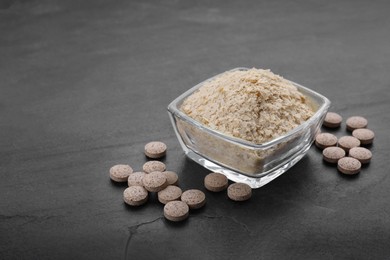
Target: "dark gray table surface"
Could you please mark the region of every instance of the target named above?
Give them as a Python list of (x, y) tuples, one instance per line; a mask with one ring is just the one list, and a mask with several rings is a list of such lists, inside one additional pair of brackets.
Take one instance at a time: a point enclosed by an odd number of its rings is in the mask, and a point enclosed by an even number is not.
[[(390, 1), (174, 1), (23, 1), (1, 0), (0, 9), (0, 259), (390, 259), (390, 175), (389, 171), (390, 71)], [(372, 163), (353, 178), (343, 177), (334, 167), (324, 164), (319, 150), (313, 147), (303, 159), (285, 174), (263, 187), (253, 191), (253, 197), (245, 203), (235, 203), (227, 199), (226, 192), (215, 194), (208, 192), (206, 208), (192, 212), (188, 220), (181, 223), (170, 223), (163, 218), (163, 206), (153, 194), (145, 207), (131, 208), (123, 204), (122, 193), (126, 186), (112, 184), (107, 172), (113, 164), (127, 163), (139, 171), (146, 159), (143, 153), (144, 144), (152, 140), (161, 140), (168, 144), (168, 156), (163, 160), (169, 170), (179, 172), (181, 189), (203, 188), (203, 179), (208, 171), (185, 157), (171, 127), (165, 108), (174, 98), (200, 81), (226, 70), (241, 66), (267, 68), (285, 77), (322, 93), (332, 101), (331, 109), (346, 118), (353, 115), (365, 115), (376, 134)], [(339, 136), (348, 134), (344, 125), (335, 134)]]

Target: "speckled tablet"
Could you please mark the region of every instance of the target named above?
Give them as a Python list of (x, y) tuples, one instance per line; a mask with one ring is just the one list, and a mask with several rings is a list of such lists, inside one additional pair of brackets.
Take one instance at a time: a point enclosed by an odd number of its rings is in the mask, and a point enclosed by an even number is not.
[(346, 121), (346, 126), (347, 130), (352, 131), (356, 129), (365, 128), (366, 128), (368, 124), (368, 120), (366, 118), (359, 116), (351, 116), (353, 117), (349, 117)]
[(161, 172), (156, 171), (145, 175), (142, 180), (145, 189), (151, 192), (158, 192), (164, 189), (168, 186), (166, 175)]
[(371, 151), (363, 147), (355, 147), (349, 150), (349, 156), (358, 160), (363, 164), (366, 164), (370, 162), (372, 157), (372, 155)]
[(342, 117), (338, 114), (333, 112), (328, 112), (325, 117), (323, 124), (323, 126), (330, 128), (336, 128), (340, 127), (342, 121)]
[(352, 135), (353, 136), (358, 139), (359, 139), (362, 145), (367, 145), (372, 143), (375, 137), (375, 133), (372, 130), (364, 128), (360, 128), (362, 129), (357, 129), (353, 130)]
[(146, 189), (144, 187), (140, 186), (131, 186), (124, 190), (123, 196), (125, 203), (131, 206), (139, 206), (145, 204), (148, 198), (148, 193)]
[(322, 153), (323, 155), (323, 160), (330, 163), (337, 163), (339, 159), (343, 158), (346, 154), (345, 150), (339, 147), (335, 147), (328, 147), (324, 149)]
[(315, 144), (318, 148), (323, 149), (327, 147), (335, 146), (337, 143), (337, 138), (335, 135), (328, 133), (321, 133), (317, 135), (315, 139)]
[(146, 173), (144, 172), (135, 172), (131, 174), (130, 174), (128, 178), (128, 186), (143, 186), (143, 184), (142, 180)]
[(175, 222), (182, 221), (188, 218), (189, 214), (189, 207), (185, 202), (181, 201), (169, 201), (164, 207), (164, 217), (169, 220)]
[(338, 165), (337, 167), (340, 172), (347, 175), (353, 175), (359, 173), (361, 169), (361, 165), (360, 161), (354, 158), (350, 157), (345, 157), (338, 160)]
[(169, 202), (170, 201), (179, 200), (182, 194), (182, 190), (178, 187), (177, 186), (169, 185), (164, 189), (158, 192), (158, 199), (161, 203), (165, 204)]
[(176, 172), (170, 171), (164, 171), (163, 173), (166, 175), (168, 183), (168, 185), (177, 185), (178, 183), (178, 174), (177, 176)]
[(109, 173), (111, 180), (115, 181), (116, 182), (127, 182), (129, 175), (133, 173), (133, 169), (128, 165), (122, 164), (117, 164), (119, 165), (115, 165), (110, 168)]
[(196, 209), (200, 208), (204, 206), (206, 202), (206, 198), (205, 194), (201, 191), (197, 189), (191, 189), (183, 192), (183, 193), (181, 196), (181, 200), (186, 203), (187, 203), (190, 209)]
[(153, 160), (154, 161), (149, 161), (144, 164), (143, 167), (143, 171), (146, 173), (150, 173), (155, 171), (159, 171), (161, 172), (165, 171), (166, 167), (165, 164), (159, 161)]
[(145, 155), (150, 158), (156, 159), (164, 157), (166, 154), (167, 147), (165, 143), (158, 141), (152, 141), (154, 142), (149, 142), (149, 143), (145, 145), (144, 150)]
[(206, 189), (213, 192), (218, 192), (222, 191), (226, 189), (228, 185), (228, 180), (226, 176), (222, 174), (213, 172), (205, 176), (204, 183)]
[(230, 185), (227, 190), (228, 197), (232, 200), (237, 201), (244, 201), (249, 199), (252, 195), (252, 190), (250, 186), (244, 183), (234, 183)]
[(360, 146), (360, 141), (356, 138), (352, 136), (344, 136), (340, 138), (339, 138), (338, 142), (338, 146), (343, 149), (347, 152), (348, 152), (351, 148)]

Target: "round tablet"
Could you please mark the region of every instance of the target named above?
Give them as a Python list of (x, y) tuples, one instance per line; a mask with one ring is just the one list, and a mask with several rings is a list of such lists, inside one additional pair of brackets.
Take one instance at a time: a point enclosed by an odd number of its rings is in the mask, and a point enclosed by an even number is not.
[(338, 164), (337, 168), (341, 173), (349, 175), (353, 175), (359, 173), (361, 169), (361, 165), (360, 161), (354, 158), (350, 157), (344, 157), (339, 160), (337, 164)]
[(146, 144), (144, 150), (146, 156), (150, 158), (156, 159), (165, 156), (167, 148), (166, 144), (162, 143), (164, 142), (157, 141), (153, 141)]
[(242, 183), (234, 183), (229, 186), (227, 192), (229, 198), (235, 201), (244, 201), (249, 199), (252, 195), (252, 190), (250, 186), (246, 184)]
[(142, 180), (145, 189), (151, 192), (158, 192), (164, 189), (168, 186), (166, 175), (161, 172), (156, 171), (145, 175)]
[(164, 189), (158, 192), (158, 199), (161, 203), (165, 204), (169, 202), (170, 201), (179, 200), (182, 194), (182, 190), (178, 187), (177, 186), (169, 185)]
[(323, 126), (330, 128), (335, 128), (340, 127), (342, 121), (342, 117), (338, 114), (333, 112), (328, 112), (325, 117), (323, 124)]
[(337, 144), (337, 138), (335, 135), (328, 133), (321, 133), (317, 135), (315, 139), (315, 144), (318, 148), (323, 149), (327, 147), (334, 146)]
[(159, 171), (161, 172), (165, 171), (166, 167), (165, 164), (159, 161), (147, 161), (143, 166), (143, 171), (146, 173), (150, 173), (155, 171)]
[(128, 186), (143, 186), (143, 184), (142, 180), (146, 173), (142, 172), (135, 172), (131, 174), (130, 174), (128, 178)]
[(367, 127), (368, 123), (367, 119), (363, 117), (359, 116), (352, 116), (354, 117), (350, 117), (346, 120), (346, 124), (347, 130), (352, 131), (356, 129), (365, 128)]
[(169, 220), (175, 222), (182, 221), (188, 218), (189, 214), (189, 207), (185, 202), (181, 201), (169, 201), (164, 207), (164, 217)]
[(361, 147), (354, 147), (349, 150), (349, 156), (358, 160), (363, 164), (369, 163), (372, 157), (372, 155), (371, 151), (365, 148)]
[(118, 182), (126, 182), (129, 176), (129, 175), (133, 173), (133, 170), (129, 165), (119, 164), (111, 167), (109, 171), (110, 177), (113, 181)]
[(331, 163), (337, 163), (338, 160), (344, 157), (345, 157), (346, 153), (342, 148), (338, 147), (327, 147), (322, 151), (324, 161)]
[(163, 173), (166, 175), (168, 183), (168, 185), (177, 185), (178, 183), (178, 176), (175, 172), (171, 171), (164, 171)]
[(348, 152), (351, 148), (360, 146), (360, 141), (356, 138), (352, 136), (344, 136), (340, 138), (339, 138), (338, 142), (338, 146), (343, 149), (347, 152)]
[(360, 129), (357, 129), (353, 130), (352, 134), (355, 138), (359, 139), (362, 145), (372, 144), (370, 143), (372, 143), (375, 136), (374, 132), (372, 130), (364, 128)]
[(148, 193), (146, 189), (144, 187), (140, 186), (132, 186), (125, 189), (123, 195), (125, 203), (131, 206), (139, 206), (145, 203), (147, 203), (146, 202), (148, 198)]
[(200, 208), (204, 206), (206, 202), (206, 198), (205, 194), (201, 191), (196, 189), (192, 189), (185, 191), (181, 196), (181, 200), (186, 203), (189, 207), (191, 209), (196, 209)]
[(205, 176), (204, 183), (206, 189), (213, 192), (218, 192), (222, 191), (226, 189), (228, 185), (228, 180), (226, 176), (222, 174), (213, 172)]

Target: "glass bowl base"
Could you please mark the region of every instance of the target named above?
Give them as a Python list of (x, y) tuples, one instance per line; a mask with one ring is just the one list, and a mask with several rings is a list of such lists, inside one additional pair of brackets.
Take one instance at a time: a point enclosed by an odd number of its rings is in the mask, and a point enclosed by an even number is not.
[(308, 151), (311, 145), (308, 145), (302, 149), (289, 158), (289, 160), (283, 164), (267, 172), (261, 174), (261, 176), (249, 176), (225, 167), (215, 163), (201, 156), (189, 149), (185, 149), (186, 156), (209, 170), (213, 172), (217, 172), (223, 174), (230, 180), (235, 182), (244, 183), (248, 184), (253, 189), (259, 188), (265, 185), (284, 173), (298, 162)]

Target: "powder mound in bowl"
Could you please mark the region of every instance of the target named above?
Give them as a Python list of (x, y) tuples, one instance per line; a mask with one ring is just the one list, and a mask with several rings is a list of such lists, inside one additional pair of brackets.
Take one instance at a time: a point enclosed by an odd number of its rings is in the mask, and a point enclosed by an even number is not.
[(257, 144), (261, 144), (283, 135), (304, 122), (314, 114), (310, 101), (301, 93), (297, 89), (291, 82), (273, 73), (269, 70), (257, 69), (254, 68), (244, 71), (239, 70), (226, 72), (215, 78), (205, 83), (195, 92), (184, 101), (180, 109), (190, 117), (208, 127), (230, 136), (243, 139)]

